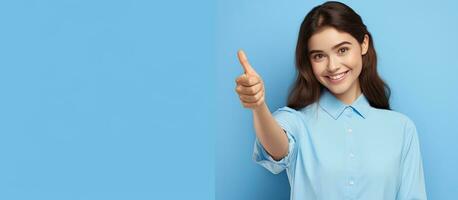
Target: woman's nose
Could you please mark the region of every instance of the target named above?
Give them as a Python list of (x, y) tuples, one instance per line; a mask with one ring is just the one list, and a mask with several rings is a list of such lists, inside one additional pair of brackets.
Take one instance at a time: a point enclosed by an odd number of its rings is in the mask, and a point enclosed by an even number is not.
[(333, 72), (339, 71), (337, 70), (339, 69), (338, 60), (336, 58), (330, 57), (329, 56), (329, 61), (327, 67), (328, 71), (332, 73)]

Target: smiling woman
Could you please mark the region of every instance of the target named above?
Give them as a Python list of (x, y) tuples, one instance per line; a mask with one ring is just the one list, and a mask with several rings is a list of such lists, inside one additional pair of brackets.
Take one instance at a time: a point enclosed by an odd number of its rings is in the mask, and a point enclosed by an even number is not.
[(318, 100), (322, 91), (325, 87), (345, 103), (349, 103), (353, 100), (362, 92), (373, 107), (385, 109), (390, 109), (389, 102), (390, 90), (377, 73), (377, 58), (373, 40), (371, 35), (364, 24), (360, 16), (349, 7), (339, 2), (328, 2), (320, 6), (313, 8), (307, 15), (301, 25), (296, 48), (296, 67), (299, 72), (296, 77), (296, 81), (290, 94), (288, 100), (288, 106), (295, 109), (302, 108)]
[(296, 67), (298, 74), (288, 100), (288, 106), (283, 107), (271, 114), (264, 100), (265, 88), (261, 77), (249, 63), (244, 51), (239, 51), (239, 59), (245, 73), (236, 79), (236, 90), (243, 105), (253, 110), (254, 125), (256, 132), (253, 154), (254, 161), (276, 175), (286, 169), (291, 187), (291, 199), (372, 199), (396, 200), (426, 199), (426, 192), (424, 180), (422, 159), (418, 137), (415, 125), (409, 117), (398, 112), (390, 110), (389, 102), (390, 90), (377, 73), (377, 59), (373, 41), (371, 36), (359, 15), (346, 5), (339, 2), (327, 2), (312, 9), (306, 16), (301, 26), (296, 49)]

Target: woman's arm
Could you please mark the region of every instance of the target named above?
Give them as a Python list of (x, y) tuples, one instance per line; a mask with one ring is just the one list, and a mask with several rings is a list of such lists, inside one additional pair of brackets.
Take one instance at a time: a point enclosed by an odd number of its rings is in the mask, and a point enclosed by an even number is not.
[(425, 200), (427, 199), (422, 161), (419, 138), (414, 123), (408, 118), (405, 127), (406, 137), (405, 144), (403, 150), (402, 156), (401, 175), (401, 183), (398, 194), (396, 200)]
[(237, 76), (236, 83), (237, 83), (236, 90), (239, 96), (240, 100), (244, 107), (252, 109), (253, 113), (254, 124), (256, 135), (265, 150), (271, 155), (274, 160), (279, 161), (288, 154), (289, 145), (288, 142), (288, 138), (284, 131), (274, 119), (265, 101), (265, 91), (263, 81), (257, 72), (250, 65), (243, 51), (238, 51), (238, 57), (245, 73), (238, 77)]
[(272, 157), (274, 160), (279, 161), (288, 154), (288, 150), (289, 146), (288, 143), (288, 139), (284, 131), (278, 124), (273, 117), (266, 103), (264, 103), (256, 109), (253, 109), (253, 118), (256, 135), (260, 142), (266, 150)]

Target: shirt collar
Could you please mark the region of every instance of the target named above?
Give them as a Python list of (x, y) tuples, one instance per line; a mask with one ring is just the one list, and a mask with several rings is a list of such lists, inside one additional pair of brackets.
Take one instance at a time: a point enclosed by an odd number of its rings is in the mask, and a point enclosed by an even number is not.
[(336, 97), (330, 92), (326, 89), (323, 89), (322, 95), (321, 96), (319, 100), (319, 105), (329, 114), (335, 119), (338, 119), (339, 117), (347, 107), (349, 107), (363, 118), (366, 118), (370, 107), (370, 105), (367, 99), (362, 92), (359, 97), (350, 105), (345, 104)]

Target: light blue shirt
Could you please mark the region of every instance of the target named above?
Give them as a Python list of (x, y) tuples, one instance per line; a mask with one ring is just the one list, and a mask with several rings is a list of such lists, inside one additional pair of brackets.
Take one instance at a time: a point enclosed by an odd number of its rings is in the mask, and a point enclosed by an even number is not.
[(275, 174), (281, 173), (285, 168), (291, 188), (290, 200), (342, 200), (346, 199), (371, 200), (423, 200), (427, 198), (425, 188), (422, 160), (418, 135), (414, 123), (406, 116), (397, 112), (388, 110), (371, 107), (365, 96), (361, 94), (351, 105), (346, 105), (325, 89), (318, 102), (297, 111), (286, 106), (279, 109), (273, 113), (274, 118), (284, 130), (289, 140), (289, 150), (288, 155), (279, 161), (275, 161), (263, 147), (256, 137), (253, 155), (253, 160)]

